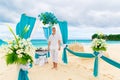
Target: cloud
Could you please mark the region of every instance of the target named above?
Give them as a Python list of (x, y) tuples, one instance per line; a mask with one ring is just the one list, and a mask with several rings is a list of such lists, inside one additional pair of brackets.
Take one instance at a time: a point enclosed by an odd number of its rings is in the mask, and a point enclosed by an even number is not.
[(112, 1), (106, 0), (99, 0), (101, 1), (95, 0), (73, 0), (75, 1), (69, 0), (56, 0), (52, 1), (46, 0), (30, 0), (32, 1), (26, 0), (7, 0), (9, 1), (4, 0), (0, 0), (0, 8), (1, 6), (2, 10), (0, 10), (0, 17), (2, 17), (2, 19), (0, 19), (0, 22), (10, 22), (17, 23), (19, 21), (21, 13), (26, 13), (31, 16), (37, 17), (39, 13), (43, 12), (48, 11), (54, 12), (56, 16), (57, 16), (59, 20), (64, 20), (68, 21), (69, 25), (74, 26), (88, 25), (92, 25), (98, 27), (103, 27), (120, 26), (119, 22), (120, 17), (120, 13), (119, 9), (120, 5), (120, 1), (118, 0), (110, 0)]
[[(59, 20), (65, 20), (68, 22), (69, 30), (69, 38), (79, 38), (83, 37), (87, 38), (91, 36), (94, 33), (99, 31), (102, 32), (109, 34), (110, 32), (113, 33), (119, 33), (120, 29), (120, 9), (119, 11), (120, 5), (120, 1), (118, 0), (0, 0), (0, 27), (3, 26), (1, 23), (12, 23), (16, 25), (19, 21), (22, 13), (26, 13), (28, 16), (32, 16), (37, 18), (38, 14), (42, 13), (40, 12), (44, 12), (48, 11), (52, 12), (56, 15)], [(35, 33), (38, 35), (39, 31)], [(40, 34), (44, 34), (42, 33), (40, 33)], [(0, 36), (4, 37), (1, 35), (0, 35)], [(6, 32), (8, 31), (3, 31)], [(2, 32), (1, 30), (0, 32)], [(36, 35), (35, 37), (37, 37)], [(40, 37), (41, 39), (41, 36)]]

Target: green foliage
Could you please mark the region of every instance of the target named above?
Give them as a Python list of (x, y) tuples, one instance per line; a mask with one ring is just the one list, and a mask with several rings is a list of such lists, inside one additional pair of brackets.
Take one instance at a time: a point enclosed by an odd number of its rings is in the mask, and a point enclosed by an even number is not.
[(106, 48), (105, 47), (99, 48), (101, 47), (93, 47), (92, 49), (95, 51), (106, 51)]
[(11, 54), (7, 54), (6, 57), (6, 61), (7, 65), (15, 63), (17, 63), (18, 59), (18, 57), (16, 53), (9, 53)]
[(96, 39), (102, 39), (114, 41), (120, 41), (120, 34), (112, 34), (108, 35), (102, 34), (104, 35), (100, 35), (96, 33), (92, 35), (92, 39), (98, 38)]
[(120, 39), (120, 34), (113, 34), (115, 35), (111, 34), (107, 36), (107, 40), (112, 40), (119, 41)]
[(92, 39), (96, 39), (94, 38), (101, 39), (105, 39), (106, 40), (107, 39), (107, 35), (103, 34), (98, 34), (96, 33), (92, 35)]
[(30, 61), (31, 64), (33, 62), (32, 57), (26, 54), (22, 54), (25, 55), (20, 58), (19, 59), (19, 64), (26, 64)]
[(53, 13), (49, 12), (44, 12), (46, 13), (42, 13), (39, 15), (38, 16), (40, 20), (40, 22), (41, 20), (43, 24), (46, 25), (47, 24), (52, 25), (57, 24), (58, 21), (56, 17)]

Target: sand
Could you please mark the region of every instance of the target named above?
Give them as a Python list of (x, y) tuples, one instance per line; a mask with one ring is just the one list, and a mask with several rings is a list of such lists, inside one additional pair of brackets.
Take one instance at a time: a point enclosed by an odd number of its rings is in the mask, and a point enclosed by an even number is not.
[[(29, 76), (30, 80), (120, 80), (120, 69), (116, 68), (115, 67), (110, 65), (104, 61), (100, 59), (99, 60), (99, 75), (98, 77), (94, 77), (93, 74), (93, 69), (94, 59), (85, 59), (77, 57), (68, 53), (68, 59), (69, 63), (67, 64), (63, 64), (61, 60), (61, 56), (62, 54), (60, 50), (59, 57), (59, 61), (58, 70), (53, 70), (51, 69), (52, 65), (52, 63), (51, 59), (49, 59), (49, 63), (42, 66), (37, 65), (33, 65), (33, 66), (29, 71)], [(7, 66), (5, 62), (4, 55), (5, 55), (4, 51), (0, 49), (0, 80), (17, 80), (18, 73), (19, 69), (17, 65), (11, 65)], [(106, 52), (109, 57), (110, 58), (118, 62), (120, 62), (120, 45), (116, 44), (110, 44), (112, 45), (108, 45), (108, 50)], [(92, 51), (89, 45), (84, 45), (83, 47), (84, 52), (92, 52)]]

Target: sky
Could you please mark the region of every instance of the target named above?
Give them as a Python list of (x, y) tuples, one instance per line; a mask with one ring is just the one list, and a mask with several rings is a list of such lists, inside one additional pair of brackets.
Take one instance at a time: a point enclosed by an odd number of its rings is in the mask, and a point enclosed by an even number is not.
[[(38, 18), (38, 15), (43, 12), (53, 12), (59, 20), (63, 21), (64, 20), (68, 22), (69, 38), (70, 39), (90, 39), (92, 34), (96, 33), (97, 32), (102, 32), (106, 34), (119, 34), (120, 32), (120, 0), (0, 0), (0, 38), (7, 39), (12, 37), (7, 28), (6, 25), (7, 24), (11, 25), (14, 30), (15, 30), (16, 25), (19, 21), (22, 13), (26, 13), (29, 17), (30, 16)], [(33, 34), (36, 35), (31, 37), (33, 38), (44, 38), (43, 30), (41, 29), (35, 28), (37, 29), (35, 33)]]

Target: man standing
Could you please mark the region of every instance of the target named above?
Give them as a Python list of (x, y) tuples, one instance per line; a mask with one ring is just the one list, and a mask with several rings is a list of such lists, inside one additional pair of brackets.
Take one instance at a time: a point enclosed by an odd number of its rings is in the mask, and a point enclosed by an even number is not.
[(52, 69), (56, 69), (57, 70), (58, 56), (58, 51), (61, 49), (60, 44), (60, 36), (56, 34), (56, 28), (54, 26), (52, 29), (52, 33), (49, 38), (48, 43), (48, 50), (49, 50), (52, 57), (53, 62), (53, 66)]

